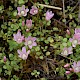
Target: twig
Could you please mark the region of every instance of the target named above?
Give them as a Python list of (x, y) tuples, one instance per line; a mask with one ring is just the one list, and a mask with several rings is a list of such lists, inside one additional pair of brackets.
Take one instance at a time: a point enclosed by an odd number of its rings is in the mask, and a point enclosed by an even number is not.
[[(55, 21), (59, 23), (60, 25), (65, 26), (65, 24), (55, 19)], [(67, 24), (66, 27), (68, 28)]]
[(62, 10), (62, 8), (53, 6), (42, 4), (38, 4), (39, 6), (48, 7), (46, 8), (51, 8), (59, 10)]
[[(64, 0), (63, 1), (63, 14), (65, 20), (65, 11)], [(65, 27), (66, 25), (66, 20), (65, 22)]]
[(79, 0), (77, 3), (73, 8), (70, 13), (72, 13), (78, 5), (79, 4)]
[(79, 22), (78, 25), (80, 25), (80, 0), (79, 1), (79, 7), (78, 18)]

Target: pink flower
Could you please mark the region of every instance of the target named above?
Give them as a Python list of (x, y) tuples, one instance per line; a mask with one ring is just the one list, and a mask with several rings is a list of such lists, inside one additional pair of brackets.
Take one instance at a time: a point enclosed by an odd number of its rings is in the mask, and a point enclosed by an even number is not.
[(66, 48), (68, 47), (65, 47), (62, 52), (61, 54), (64, 56), (66, 56), (73, 53), (72, 51), (72, 47)]
[(69, 69), (72, 73), (73, 69), (73, 68), (69, 68)]
[(18, 42), (16, 43), (20, 43), (24, 40), (24, 36), (21, 36), (21, 32), (18, 30), (17, 34), (13, 34), (14, 38), (14, 41)]
[(76, 62), (73, 62), (72, 69), (73, 67), (74, 72), (77, 72), (75, 73), (80, 72), (80, 61)]
[(28, 38), (25, 38), (25, 45), (28, 45), (30, 49), (34, 46), (37, 46), (37, 43), (35, 42), (36, 38), (34, 37), (28, 36)]
[(66, 31), (69, 36), (70, 34), (70, 32), (68, 28)]
[(29, 49), (26, 53), (26, 48), (24, 47), (22, 47), (22, 52), (21, 50), (17, 50), (18, 53), (20, 58), (23, 58), (21, 59), (26, 60), (27, 59), (30, 52), (30, 51)]
[(47, 10), (46, 15), (45, 17), (48, 22), (54, 15), (55, 14), (51, 12), (53, 11), (48, 11)]
[(27, 29), (26, 28), (26, 32), (29, 32), (31, 30)]
[(22, 20), (22, 26), (26, 25), (25, 24), (24, 20), (23, 22)]
[(29, 28), (31, 28), (32, 24), (32, 20), (30, 19), (29, 21), (27, 18), (26, 22), (26, 26)]
[(68, 39), (71, 41), (69, 42), (72, 42), (72, 46), (75, 47), (76, 47), (77, 44), (80, 44), (80, 33), (75, 33), (77, 34), (74, 34), (73, 38)]
[(29, 8), (25, 9), (25, 5), (22, 5), (22, 7), (17, 7), (19, 17), (20, 16), (26, 16), (28, 11), (30, 10), (28, 9)]
[(30, 14), (34, 15), (38, 13), (38, 8), (36, 6), (32, 6), (32, 9), (30, 10)]
[(75, 28), (75, 34), (80, 33), (80, 28)]
[(8, 61), (7, 60), (5, 55), (3, 58), (4, 62)]
[(70, 42), (72, 42), (72, 46), (75, 47), (76, 47), (77, 44), (80, 44), (80, 28), (75, 28), (75, 35), (74, 33), (73, 38), (70, 38)]
[(70, 71), (66, 71), (66, 74), (70, 74), (71, 72)]
[(64, 65), (65, 68), (70, 66), (71, 65), (67, 63), (67, 64)]

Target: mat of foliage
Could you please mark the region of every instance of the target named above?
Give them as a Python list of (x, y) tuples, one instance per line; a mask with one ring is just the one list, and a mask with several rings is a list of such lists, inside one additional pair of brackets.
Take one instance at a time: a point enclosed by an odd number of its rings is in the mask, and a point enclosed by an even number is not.
[[(0, 80), (79, 80), (80, 78), (80, 0), (67, 0), (69, 1), (65, 0), (0, 0)], [(53, 6), (57, 7), (62, 8), (62, 10), (56, 9), (53, 8)], [(39, 4), (43, 4), (42, 6)]]

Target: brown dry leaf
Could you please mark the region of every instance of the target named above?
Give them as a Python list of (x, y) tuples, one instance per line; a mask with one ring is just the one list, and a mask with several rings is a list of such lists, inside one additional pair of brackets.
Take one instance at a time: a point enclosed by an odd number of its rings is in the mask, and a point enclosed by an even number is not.
[(48, 65), (46, 62), (43, 62), (42, 65), (43, 68), (46, 73), (49, 74), (49, 70)]

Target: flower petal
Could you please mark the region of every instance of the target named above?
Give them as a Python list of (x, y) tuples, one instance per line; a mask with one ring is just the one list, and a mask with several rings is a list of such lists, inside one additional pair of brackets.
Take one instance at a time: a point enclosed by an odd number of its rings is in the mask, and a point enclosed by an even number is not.
[(17, 51), (19, 55), (23, 53), (19, 50), (17, 50)]
[(77, 64), (77, 66), (80, 66), (80, 61), (78, 61)]
[(17, 7), (18, 12), (22, 11), (21, 10), (21, 7)]
[(33, 42), (32, 46), (37, 46), (37, 43), (35, 42)]
[(25, 5), (22, 5), (22, 11), (25, 11)]
[(26, 48), (24, 47), (22, 47), (22, 53), (25, 54), (26, 54)]
[(29, 45), (30, 50), (32, 47), (32, 45)]

